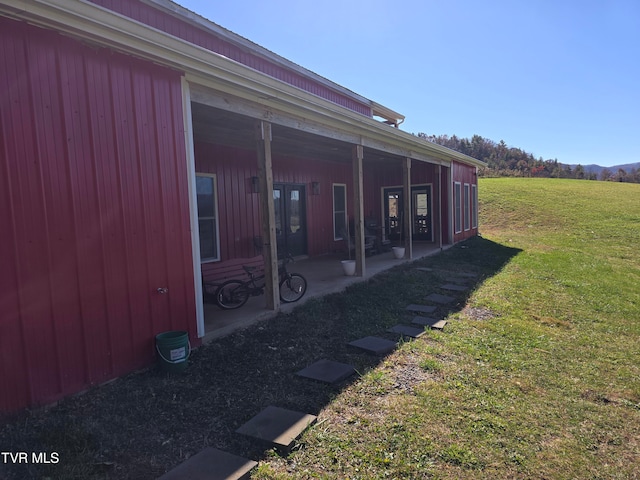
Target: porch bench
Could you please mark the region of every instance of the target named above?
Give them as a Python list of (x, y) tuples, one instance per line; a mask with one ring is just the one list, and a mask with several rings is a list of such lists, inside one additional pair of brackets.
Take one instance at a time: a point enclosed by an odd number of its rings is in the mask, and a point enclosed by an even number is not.
[(205, 263), (201, 265), (201, 274), (203, 286), (203, 301), (206, 303), (216, 303), (214, 296), (218, 286), (225, 281), (232, 279), (248, 280), (246, 273), (242, 268), (244, 265), (262, 268), (264, 263), (262, 255), (258, 255), (250, 258), (240, 258), (232, 259), (221, 262), (217, 262)]

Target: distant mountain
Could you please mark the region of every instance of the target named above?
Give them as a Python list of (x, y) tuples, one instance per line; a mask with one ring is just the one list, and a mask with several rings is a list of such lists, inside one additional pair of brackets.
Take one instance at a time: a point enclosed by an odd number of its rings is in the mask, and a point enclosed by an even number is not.
[[(627, 164), (605, 167), (593, 164), (583, 165), (584, 171), (587, 173), (594, 173), (598, 175), (605, 169), (607, 169), (614, 174), (618, 172), (619, 169), (623, 169), (628, 173), (632, 169), (640, 170), (640, 161), (635, 163)], [(578, 165), (576, 164), (569, 165), (573, 170)]]

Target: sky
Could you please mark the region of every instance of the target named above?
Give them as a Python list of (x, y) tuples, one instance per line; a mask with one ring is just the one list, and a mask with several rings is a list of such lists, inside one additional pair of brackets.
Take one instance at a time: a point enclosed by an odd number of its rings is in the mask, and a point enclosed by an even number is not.
[(319, 1), (291, 0), (176, 0), (179, 4), (291, 61), (407, 117), (400, 128), (410, 133), (443, 134), (471, 138), (474, 134), (524, 150), (536, 158), (557, 159), (560, 163), (608, 166), (640, 162), (640, 0), (438, 0), (327, 0)]

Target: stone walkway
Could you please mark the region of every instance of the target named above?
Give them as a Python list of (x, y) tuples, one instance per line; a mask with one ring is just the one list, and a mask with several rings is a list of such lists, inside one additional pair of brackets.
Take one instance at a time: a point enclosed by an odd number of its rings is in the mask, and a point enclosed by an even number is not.
[[(237, 429), (236, 433), (247, 436), (284, 455), (288, 454), (298, 438), (318, 420), (315, 415), (289, 410), (274, 406), (269, 406)], [(257, 462), (212, 448), (206, 448), (161, 477), (160, 480), (188, 479), (193, 480), (227, 480), (249, 478), (251, 470), (257, 466)], [(321, 359), (296, 373), (300, 377), (331, 384), (335, 384), (344, 381), (357, 371), (350, 365), (326, 359)], [(386, 333), (396, 334), (404, 340), (418, 338), (425, 334), (425, 328), (444, 330), (447, 320), (417, 315), (413, 315), (410, 324), (399, 324), (387, 329)], [(371, 355), (383, 356), (392, 352), (397, 346), (398, 342), (375, 336), (367, 336), (347, 343), (352, 347)], [(422, 304), (410, 304), (404, 309), (408, 312), (426, 314), (434, 313), (440, 307), (458, 302), (457, 298), (435, 292), (425, 297), (426, 301), (438, 305)], [(453, 279), (438, 288), (453, 294), (469, 291), (469, 287), (460, 284), (467, 280), (475, 278), (475, 274), (462, 272), (454, 275), (460, 280)], [(433, 272), (431, 268), (417, 267), (418, 271)]]

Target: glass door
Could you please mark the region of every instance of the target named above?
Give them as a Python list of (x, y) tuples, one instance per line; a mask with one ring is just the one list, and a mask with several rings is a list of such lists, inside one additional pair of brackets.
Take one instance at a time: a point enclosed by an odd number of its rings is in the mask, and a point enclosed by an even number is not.
[(401, 236), (403, 209), (403, 196), (401, 188), (389, 188), (383, 190), (385, 217), (385, 230), (386, 238), (390, 240), (399, 240)]
[(412, 188), (412, 206), (413, 226), (412, 235), (414, 239), (419, 240), (432, 241), (431, 211), (430, 186), (425, 186), (423, 187), (416, 187)]
[(305, 189), (304, 185), (274, 184), (273, 195), (275, 215), (276, 237), (279, 258), (288, 253), (294, 256), (304, 255), (307, 253), (306, 220)]

